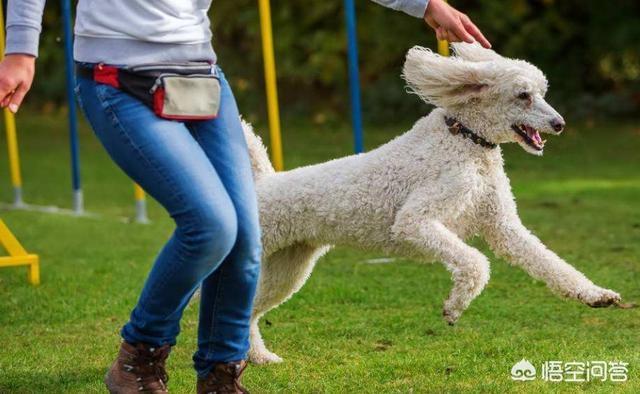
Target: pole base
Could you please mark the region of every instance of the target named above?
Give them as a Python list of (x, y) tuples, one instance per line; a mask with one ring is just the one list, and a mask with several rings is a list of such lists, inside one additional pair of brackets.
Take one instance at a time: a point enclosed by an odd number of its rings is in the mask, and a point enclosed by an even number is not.
[(140, 223), (145, 224), (149, 223), (149, 221), (147, 213), (147, 209), (146, 200), (137, 200), (135, 204), (136, 211), (135, 220), (136, 223)]
[(73, 207), (72, 207), (74, 214), (79, 215), (83, 215), (84, 213), (84, 204), (83, 191), (80, 189), (73, 191)]
[(26, 206), (26, 204), (23, 199), (23, 195), (22, 188), (20, 187), (14, 187), (14, 202), (13, 204), (14, 208), (18, 208), (18, 209), (27, 207)]

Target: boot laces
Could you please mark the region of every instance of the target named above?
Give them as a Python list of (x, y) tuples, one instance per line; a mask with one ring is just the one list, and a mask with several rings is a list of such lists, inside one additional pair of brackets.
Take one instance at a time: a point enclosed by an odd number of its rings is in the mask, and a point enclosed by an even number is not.
[(166, 385), (169, 379), (165, 369), (165, 362), (169, 353), (169, 347), (158, 348), (152, 347), (138, 346), (137, 347), (137, 353), (130, 361), (130, 363), (123, 363), (124, 370), (134, 374), (139, 385), (138, 391), (148, 390), (151, 384), (157, 382), (162, 389), (166, 389)]
[(207, 380), (206, 385), (212, 388), (205, 394), (242, 393), (247, 393), (247, 391), (240, 382), (240, 379), (247, 366), (246, 363), (229, 363), (222, 366), (218, 369), (214, 369)]

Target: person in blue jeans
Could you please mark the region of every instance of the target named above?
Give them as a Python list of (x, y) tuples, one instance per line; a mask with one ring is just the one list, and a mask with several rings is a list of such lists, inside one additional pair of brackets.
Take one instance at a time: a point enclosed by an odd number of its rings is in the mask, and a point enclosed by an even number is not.
[[(261, 247), (257, 203), (247, 149), (234, 96), (219, 66), (214, 66), (221, 88), (220, 105), (217, 119), (193, 121), (177, 121), (160, 118), (144, 103), (120, 89), (78, 74), (77, 98), (96, 135), (114, 161), (164, 207), (177, 224), (173, 235), (159, 253), (129, 320), (121, 330), (122, 342), (118, 356), (107, 373), (105, 382), (110, 393), (168, 393), (165, 362), (179, 333), (182, 313), (197, 288), (201, 288), (197, 351), (194, 355), (198, 393), (247, 393), (240, 382), (248, 350), (249, 321), (260, 268)], [(212, 46), (208, 12), (211, 0), (171, 0), (143, 1), (117, 0), (79, 0), (76, 13), (74, 57), (79, 67), (90, 68), (100, 64), (128, 66), (199, 61), (217, 64)], [(16, 113), (32, 83), (45, 0), (8, 0), (6, 57), (0, 64), (0, 105)], [(438, 38), (453, 41), (478, 41), (486, 47), (491, 46), (470, 19), (441, 0), (373, 0), (378, 3), (424, 19), (435, 31)]]
[(220, 68), (216, 67), (215, 71), (220, 81), (221, 89), (220, 106), (216, 120), (180, 122), (160, 118), (146, 105), (119, 89), (84, 78), (78, 78), (77, 95), (81, 106), (95, 133), (111, 157), (123, 170), (164, 207), (175, 221), (177, 226), (171, 238), (160, 252), (146, 282), (137, 304), (121, 333), (125, 344), (153, 344), (161, 352), (176, 343), (182, 312), (198, 286), (202, 286), (200, 305), (198, 350), (193, 357), (200, 377), (205, 377), (217, 362), (244, 360), (248, 349), (249, 318), (259, 272), (261, 254), (257, 204), (249, 158), (238, 111), (232, 92)]

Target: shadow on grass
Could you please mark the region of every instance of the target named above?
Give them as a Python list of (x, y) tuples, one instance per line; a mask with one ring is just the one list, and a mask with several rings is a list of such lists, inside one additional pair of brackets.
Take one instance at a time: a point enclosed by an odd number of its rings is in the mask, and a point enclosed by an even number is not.
[[(101, 384), (105, 371), (103, 368), (78, 368), (70, 365), (68, 369), (56, 373), (39, 371), (4, 373), (0, 376), (0, 394), (52, 393), (75, 392), (83, 393), (94, 392), (103, 392), (98, 387), (102, 388)], [(101, 383), (96, 386), (99, 381)]]

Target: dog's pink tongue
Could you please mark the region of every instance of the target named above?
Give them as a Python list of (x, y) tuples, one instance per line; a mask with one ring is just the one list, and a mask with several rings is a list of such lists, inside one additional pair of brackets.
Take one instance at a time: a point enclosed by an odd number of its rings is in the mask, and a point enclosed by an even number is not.
[(542, 143), (542, 140), (540, 135), (539, 132), (535, 131), (533, 135), (534, 139), (540, 144)]

